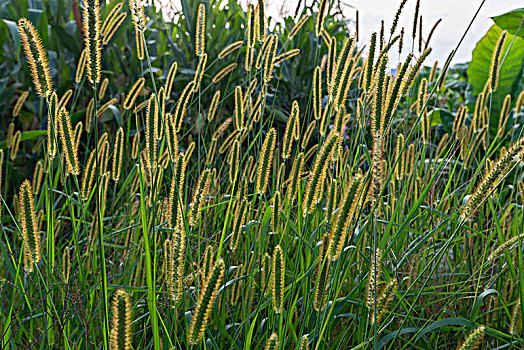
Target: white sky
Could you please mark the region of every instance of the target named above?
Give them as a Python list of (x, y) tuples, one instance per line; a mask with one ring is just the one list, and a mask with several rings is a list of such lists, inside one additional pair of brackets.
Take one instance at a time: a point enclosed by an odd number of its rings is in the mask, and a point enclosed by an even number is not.
[[(423, 15), (423, 38), (427, 38), (433, 24), (441, 17), (442, 21), (437, 28), (432, 37), (430, 44), (433, 48), (432, 54), (427, 62), (439, 61), (439, 66), (443, 65), (451, 50), (454, 49), (475, 13), (482, 0), (421, 0), (419, 15)], [(380, 32), (380, 20), (385, 20), (385, 26), (386, 38), (388, 38), (391, 24), (401, 0), (341, 0), (347, 5), (343, 10), (345, 15), (350, 18), (355, 18), (355, 9), (359, 10), (360, 32), (359, 39), (362, 43), (369, 39), (373, 31)], [(524, 0), (486, 0), (482, 8), (456, 54), (453, 63), (457, 63), (469, 61), (475, 45), (484, 35), (493, 23), (490, 17), (499, 15), (511, 10), (524, 7)], [(397, 31), (404, 25), (407, 37), (411, 37), (416, 0), (408, 0), (401, 15)], [(283, 7), (293, 14), (299, 0), (267, 0), (268, 8), (268, 14), (278, 17), (279, 10)], [(411, 40), (409, 40), (409, 48), (411, 48)], [(312, 0), (305, 0), (308, 4)], [(416, 46), (418, 51), (418, 42)]]

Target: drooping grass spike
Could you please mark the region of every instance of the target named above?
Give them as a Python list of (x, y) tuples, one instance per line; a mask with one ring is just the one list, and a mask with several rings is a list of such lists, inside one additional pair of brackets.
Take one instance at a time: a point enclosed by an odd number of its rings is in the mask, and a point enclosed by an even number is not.
[(507, 151), (502, 153), (496, 162), (492, 165), (487, 173), (468, 200), (462, 209), (460, 215), (461, 220), (471, 219), (473, 215), (484, 202), (492, 193), (493, 191), (508, 174), (519, 161), (521, 161), (524, 156), (524, 137), (522, 137), (511, 145)]
[(276, 143), (276, 130), (272, 127), (267, 134), (263, 144), (262, 149), (257, 162), (257, 171), (256, 194), (264, 194), (267, 188), (269, 176), (271, 169), (273, 159), (273, 155)]
[(219, 82), (226, 76), (235, 69), (238, 65), (237, 63), (231, 63), (218, 72), (212, 79), (212, 81), (215, 85), (216, 84)]
[(196, 345), (204, 335), (204, 332), (213, 307), (214, 300), (221, 285), (225, 269), (224, 261), (220, 258), (215, 264), (212, 271), (202, 287), (191, 321), (189, 330), (187, 335), (189, 344)]
[(298, 103), (295, 99), (292, 104), (291, 111), (288, 121), (286, 125), (282, 147), (282, 155), (281, 153), (283, 159), (287, 159), (290, 157), (293, 144), (293, 139), (296, 139), (295, 135), (299, 127), (299, 115), (300, 111)]
[(15, 105), (13, 109), (13, 114), (12, 112), (13, 117), (17, 117), (18, 116), (23, 105), (28, 95), (28, 91), (24, 91), (18, 98)]
[(102, 44), (105, 45), (109, 44), (109, 43), (114, 35), (118, 30), (126, 18), (127, 17), (127, 13), (120, 13), (117, 18), (113, 21), (111, 23), (107, 30), (102, 36), (103, 37)]
[(119, 2), (121, 3), (116, 4), (107, 15), (104, 20), (100, 30), (102, 34), (103, 35), (107, 35), (106, 34), (113, 23), (118, 16), (118, 12), (122, 9), (123, 5), (123, 2)]
[(172, 237), (169, 244), (166, 244), (165, 247), (167, 250), (165, 258), (168, 258), (165, 262), (167, 268), (166, 275), (166, 280), (169, 297), (175, 304), (181, 300), (183, 300), (184, 279), (184, 275), (186, 236), (185, 229), (182, 222), (178, 227), (173, 230)]
[(19, 196), (20, 224), (24, 241), (24, 255), (25, 267), (27, 272), (32, 272), (35, 264), (39, 263), (41, 258), (40, 243), (40, 235), (38, 230), (35, 212), (34, 197), (31, 183), (26, 179), (20, 187)]
[(264, 63), (263, 72), (264, 80), (267, 84), (271, 80), (273, 72), (276, 53), (277, 48), (278, 44), (278, 39), (276, 34), (271, 34), (269, 43), (267, 48), (267, 52), (264, 59)]
[(128, 110), (133, 108), (133, 107), (135, 103), (136, 99), (143, 88), (145, 83), (145, 79), (142, 77), (135, 82), (129, 91), (124, 102), (124, 109)]
[(301, 53), (300, 49), (291, 49), (275, 57), (274, 62), (274, 64), (277, 64), (289, 59)]
[(324, 184), (328, 166), (332, 158), (335, 148), (338, 144), (339, 134), (331, 132), (329, 135), (317, 156), (314, 163), (313, 170), (307, 183), (305, 195), (303, 201), (303, 217), (313, 212), (317, 203), (321, 200), (321, 196), (323, 193), (322, 189)]
[(289, 38), (290, 40), (293, 39), (293, 38), (304, 25), (309, 19), (311, 17), (308, 15), (303, 15), (295, 24), (291, 30), (289, 34)]
[(170, 67), (168, 73), (166, 77), (165, 85), (165, 89), (166, 99), (169, 99), (171, 95), (172, 88), (175, 76), (177, 71), (178, 65), (177, 61), (173, 61), (173, 62)]
[(240, 40), (232, 43), (226, 46), (218, 55), (218, 59), (223, 59), (229, 55), (234, 51), (242, 47), (244, 41)]
[(329, 238), (326, 232), (322, 238), (318, 259), (315, 280), (315, 291), (314, 295), (313, 304), (314, 309), (318, 312), (324, 309), (328, 291), (327, 286), (329, 277), (330, 265), (330, 260), (328, 256), (328, 243)]
[(12, 139), (11, 143), (10, 158), (13, 162), (15, 160), (18, 154), (19, 147), (21, 139), (21, 131), (19, 130), (17, 130), (13, 136)]
[(186, 166), (185, 157), (183, 153), (179, 153), (176, 160), (169, 196), (169, 201), (170, 209), (169, 207), (170, 217), (170, 227), (176, 230), (182, 224), (183, 206), (183, 197), (185, 181), (185, 174)]
[(86, 49), (84, 48), (81, 53), (79, 60), (77, 64), (76, 74), (75, 77), (75, 81), (76, 83), (80, 83), (81, 82), (85, 71), (86, 61)]
[(80, 171), (78, 161), (78, 156), (72, 127), (70, 118), (68, 113), (64, 107), (58, 112), (58, 121), (60, 132), (60, 136), (62, 143), (68, 166), (69, 172), (73, 175), (79, 175)]
[(146, 113), (146, 152), (148, 159), (149, 164), (151, 168), (150, 172), (156, 169), (157, 159), (157, 146), (158, 130), (157, 126), (158, 122), (158, 106), (156, 96), (153, 92), (148, 102)]
[(351, 182), (344, 198), (341, 206), (335, 217), (330, 234), (330, 238), (329, 242), (325, 242), (326, 245), (329, 244), (328, 250), (330, 259), (334, 261), (339, 258), (346, 240), (347, 233), (353, 218), (355, 216), (359, 201), (361, 203), (361, 198), (365, 198), (365, 194), (361, 193), (364, 188), (364, 180), (362, 175), (357, 174)]
[(499, 82), (501, 62), (501, 58), (503, 54), (503, 49), (507, 34), (507, 30), (504, 30), (501, 34), (496, 44), (491, 63), (489, 79), (490, 83), (490, 89), (492, 92), (497, 90)]
[(123, 155), (124, 151), (124, 134), (123, 129), (124, 128), (120, 127), (117, 132), (115, 140), (114, 149), (112, 168), (112, 175), (114, 182), (118, 182), (121, 172)]
[(220, 102), (220, 97), (221, 95), (220, 90), (217, 90), (213, 96), (207, 115), (207, 118), (208, 122), (211, 122), (214, 118), (216, 114), (216, 110), (219, 102)]
[(193, 89), (196, 82), (192, 81), (187, 84), (179, 98), (176, 105), (175, 114), (173, 115), (174, 121), (176, 127), (176, 131), (179, 132), (181, 128), (182, 124), (183, 118), (186, 112), (187, 106), (194, 90)]
[(247, 214), (248, 206), (247, 198), (243, 198), (241, 202), (237, 202), (235, 213), (233, 221), (233, 231), (230, 242), (230, 250), (235, 252), (238, 247), (240, 240), (240, 235), (242, 227), (245, 223), (245, 218)]
[(206, 168), (202, 173), (199, 179), (193, 194), (193, 199), (190, 205), (189, 218), (189, 225), (193, 226), (197, 225), (199, 220), (201, 211), (211, 183), (212, 177), (211, 170)]
[(53, 92), (49, 100), (48, 110), (47, 131), (47, 135), (48, 155), (51, 160), (56, 156), (57, 151), (56, 136), (58, 130), (58, 100), (56, 92)]
[(86, 167), (82, 177), (81, 190), (81, 196), (82, 200), (86, 201), (89, 197), (91, 192), (95, 173), (96, 161), (96, 152), (91, 152), (89, 157), (87, 161)]
[(199, 60), (193, 82), (194, 80), (193, 92), (197, 92), (200, 86), (200, 85), (207, 62), (207, 53), (203, 53), (199, 58)]
[(394, 296), (397, 288), (398, 283), (396, 278), (394, 278), (384, 286), (381, 290), (380, 294), (377, 298), (376, 305), (376, 313), (377, 315), (375, 320), (375, 310), (370, 311), (370, 322), (380, 325), (385, 315), (389, 311), (389, 307)]
[(289, 178), (289, 184), (288, 189), (286, 194), (292, 205), (297, 195), (298, 190), (298, 186), (303, 167), (304, 161), (304, 153), (300, 152), (294, 159), (293, 164)]

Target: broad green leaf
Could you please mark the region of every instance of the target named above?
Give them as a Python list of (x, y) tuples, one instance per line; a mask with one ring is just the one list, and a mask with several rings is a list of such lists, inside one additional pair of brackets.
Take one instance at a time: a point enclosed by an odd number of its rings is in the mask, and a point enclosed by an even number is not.
[(448, 133), (451, 133), (452, 131), (453, 124), (454, 120), (454, 116), (450, 111), (446, 109), (437, 108), (430, 111), (429, 114), (432, 126), (440, 125), (441, 124)]
[(61, 26), (53, 25), (52, 28), (52, 32), (57, 35), (56, 36), (61, 45), (70, 51), (76, 55), (74, 56), (79, 56), (81, 51), (79, 46), (80, 44), (74, 37), (67, 33), (65, 29)]
[(18, 27), (16, 22), (5, 19), (4, 20), (4, 21), (8, 27), (15, 45), (16, 55), (14, 56), (18, 59), (19, 58), (20, 48), (20, 37), (18, 31)]
[[(493, 94), (491, 102), (491, 125), (497, 125), (500, 112), (504, 99), (507, 94), (511, 94), (514, 99), (518, 93), (522, 72), (524, 56), (524, 39), (517, 37), (508, 33), (501, 55), (502, 63), (498, 88)], [(476, 96), (482, 91), (489, 77), (492, 58), (495, 47), (502, 31), (497, 25), (493, 25), (482, 39), (477, 44), (472, 55), (472, 59), (467, 72), (469, 81), (473, 88), (473, 94)]]
[[(33, 140), (34, 140), (42, 136), (47, 134), (47, 130), (33, 130), (29, 131), (25, 131), (21, 133), (21, 136), (20, 141)], [(1, 142), (0, 143), (0, 149), (2, 149), (6, 148), (6, 144), (5, 140)]]
[(522, 23), (524, 16), (524, 8), (520, 8), (503, 14), (498, 16), (492, 17), (496, 25), (503, 30), (507, 30), (509, 34), (517, 35), (520, 37), (524, 38), (524, 23)]

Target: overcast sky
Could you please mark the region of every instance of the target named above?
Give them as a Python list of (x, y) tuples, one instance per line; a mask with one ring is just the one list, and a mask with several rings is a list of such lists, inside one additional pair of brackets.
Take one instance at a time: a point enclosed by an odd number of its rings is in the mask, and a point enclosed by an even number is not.
[[(454, 49), (483, 0), (420, 0), (420, 13), (423, 17), (423, 38), (426, 38), (434, 23), (441, 17), (442, 20), (432, 37), (430, 44), (433, 48), (432, 54), (428, 61), (432, 62), (438, 59), (440, 67), (444, 62), (452, 49)], [(385, 19), (385, 26), (387, 34), (401, 0), (341, 0), (347, 5), (343, 10), (346, 16), (354, 18), (356, 9), (359, 9), (360, 37), (361, 43), (369, 39), (373, 31), (380, 32), (380, 21)], [(477, 43), (489, 29), (493, 23), (490, 17), (502, 14), (513, 9), (524, 7), (524, 0), (486, 0), (473, 24), (456, 54), (453, 63), (465, 62), (471, 60), (471, 53)], [(413, 18), (416, 0), (408, 0), (405, 6), (399, 21), (399, 28), (404, 26), (407, 34), (411, 37)], [(283, 6), (293, 14), (299, 0), (268, 0), (268, 13), (276, 17)], [(304, 0), (309, 4), (312, 0)]]

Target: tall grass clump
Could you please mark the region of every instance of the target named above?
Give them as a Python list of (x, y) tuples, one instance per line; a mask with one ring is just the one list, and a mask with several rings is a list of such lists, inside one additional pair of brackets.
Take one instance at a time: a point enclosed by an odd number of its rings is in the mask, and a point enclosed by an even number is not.
[[(28, 5), (19, 0), (7, 9), (0, 36), (13, 45), (0, 64), (8, 70), (1, 82), (0, 165), (0, 323), (2, 348), (77, 349), (425, 349), (522, 348), (524, 201), (524, 159), (522, 66), (521, 9), (494, 18), (494, 25), (476, 46), (471, 63), (451, 65), (459, 44), (444, 63), (437, 61), (432, 47), (445, 19), (426, 28), (425, 2), (400, 0), (391, 22), (381, 21), (367, 39), (357, 32), (364, 15), (360, 9), (354, 23), (341, 15), (342, 2), (322, 0), (299, 4), (295, 14), (276, 24), (263, 0), (240, 4), (233, 0), (182, 1), (181, 10), (140, 1), (66, 1), (64, 14), (48, 3)], [(412, 27), (401, 27), (403, 16), (413, 19)]]

